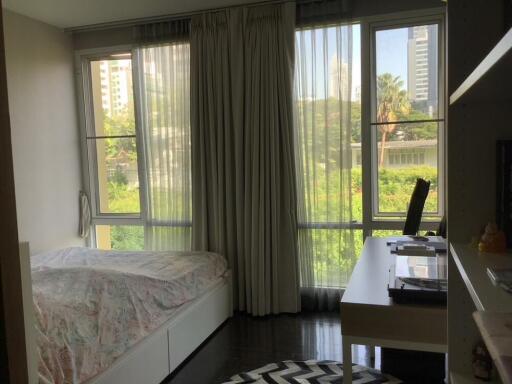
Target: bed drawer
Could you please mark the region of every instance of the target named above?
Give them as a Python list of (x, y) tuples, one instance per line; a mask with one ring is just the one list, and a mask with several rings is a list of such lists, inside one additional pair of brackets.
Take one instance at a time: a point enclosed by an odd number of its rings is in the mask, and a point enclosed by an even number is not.
[(169, 346), (169, 362), (171, 373), (180, 364), (231, 315), (231, 305), (230, 284), (224, 284), (200, 299), (190, 307), (187, 310), (168, 330)]
[(163, 327), (143, 340), (119, 359), (111, 368), (91, 383), (98, 384), (153, 384), (160, 383), (169, 373), (168, 340), (166, 336), (167, 331), (166, 328)]

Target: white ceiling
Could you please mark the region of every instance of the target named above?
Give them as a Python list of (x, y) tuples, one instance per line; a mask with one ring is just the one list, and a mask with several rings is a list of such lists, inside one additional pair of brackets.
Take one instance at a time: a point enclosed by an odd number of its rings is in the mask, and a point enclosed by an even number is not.
[(176, 14), (246, 3), (252, 3), (265, 0), (3, 0), (4, 7), (10, 10), (61, 28), (72, 28), (97, 24)]

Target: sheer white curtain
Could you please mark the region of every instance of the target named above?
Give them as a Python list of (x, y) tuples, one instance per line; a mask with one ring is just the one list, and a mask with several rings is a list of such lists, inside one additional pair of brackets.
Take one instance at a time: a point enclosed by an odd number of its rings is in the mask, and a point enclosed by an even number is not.
[(334, 26), (305, 27), (296, 31), (295, 108), (296, 160), (298, 184), (299, 251), (303, 308), (330, 308), (334, 306), (351, 273), (356, 256), (354, 234), (351, 224), (353, 219), (351, 159), (352, 129), (352, 51), (352, 25)]
[(142, 104), (141, 113), (145, 158), (146, 221), (145, 236), (146, 248), (154, 250), (188, 250), (191, 246), (191, 219), (192, 215), (191, 198), (191, 155), (190, 132), (190, 47), (188, 41), (141, 48), (138, 52)]

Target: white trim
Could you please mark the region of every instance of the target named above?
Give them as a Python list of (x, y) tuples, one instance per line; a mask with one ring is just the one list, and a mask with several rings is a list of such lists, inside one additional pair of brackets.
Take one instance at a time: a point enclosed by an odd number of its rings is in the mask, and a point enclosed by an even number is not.
[(123, 225), (130, 226), (143, 226), (144, 222), (142, 218), (136, 217), (138, 218), (133, 218), (120, 215), (121, 216), (115, 217), (97, 217), (92, 220), (94, 225), (107, 225), (118, 226), (118, 225), (125, 226)]
[[(398, 220), (372, 220), (369, 224), (371, 230), (403, 230), (404, 225), (404, 221)], [(420, 230), (429, 230), (433, 231), (437, 229), (439, 225), (439, 221), (422, 221), (420, 225)]]
[[(75, 60), (74, 64), (76, 89), (77, 93), (77, 104), (79, 123), (79, 138), (81, 155), (80, 157), (82, 176), (81, 174), (82, 185), (82, 189), (89, 198), (89, 202), (92, 214), (93, 207), (91, 199), (89, 164), (87, 145), (86, 119), (84, 86), (83, 82), (84, 78), (83, 73), (82, 61), (79, 54), (75, 51)], [(89, 235), (86, 240), (86, 245), (90, 247), (95, 240), (94, 231), (91, 230)]]

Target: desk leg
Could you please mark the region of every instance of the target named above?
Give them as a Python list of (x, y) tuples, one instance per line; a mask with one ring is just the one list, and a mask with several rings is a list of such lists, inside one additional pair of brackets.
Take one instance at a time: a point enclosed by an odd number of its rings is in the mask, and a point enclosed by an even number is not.
[(343, 384), (352, 384), (352, 344), (348, 337), (344, 336), (342, 337), (343, 351)]

